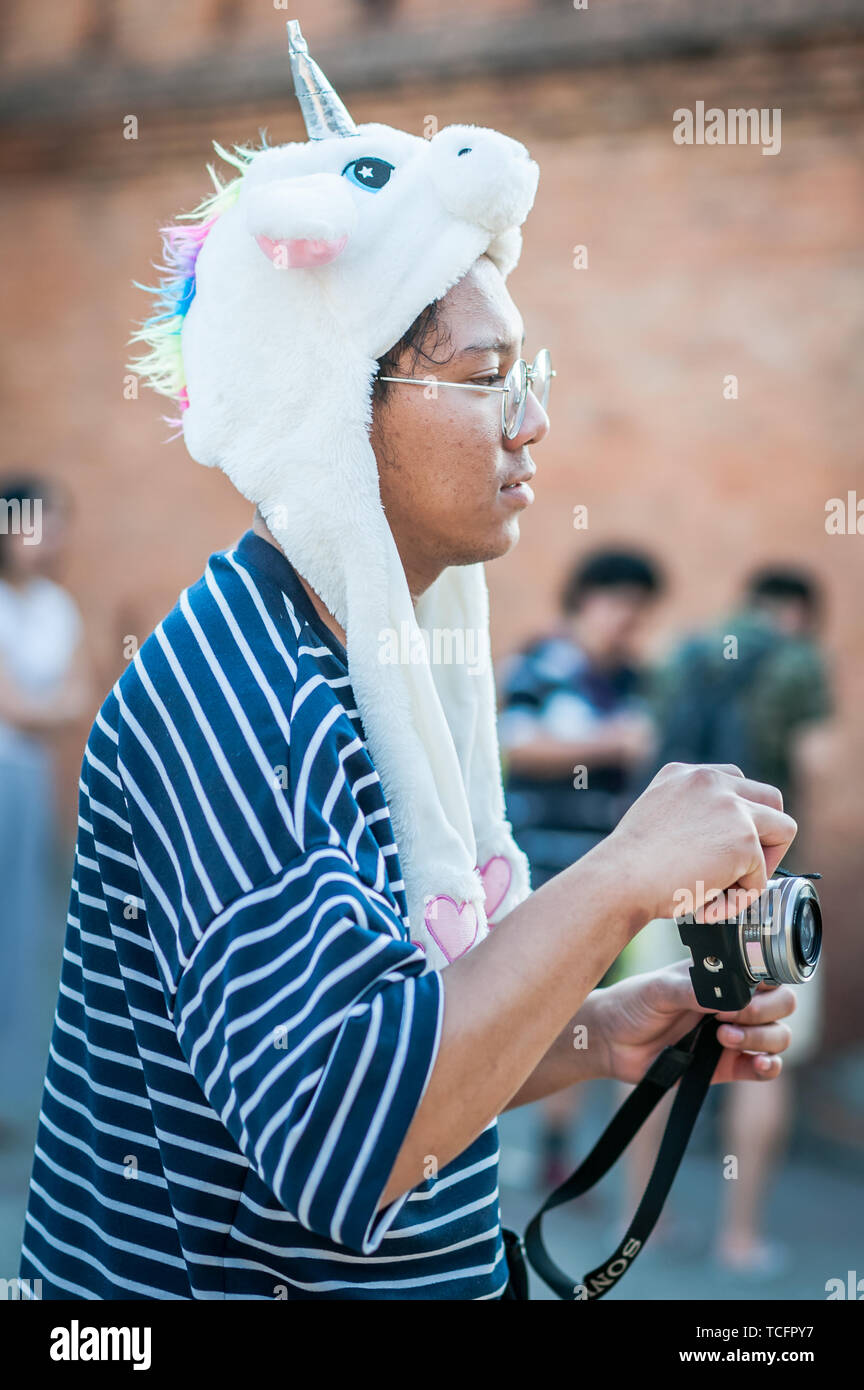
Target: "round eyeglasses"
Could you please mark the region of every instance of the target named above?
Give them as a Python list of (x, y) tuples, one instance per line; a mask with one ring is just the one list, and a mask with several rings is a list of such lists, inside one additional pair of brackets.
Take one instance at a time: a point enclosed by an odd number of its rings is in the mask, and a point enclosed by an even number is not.
[(539, 351), (530, 367), (522, 358), (515, 361), (507, 373), (502, 386), (485, 386), (478, 383), (440, 381), (435, 377), (418, 378), (412, 377), (378, 376), (376, 380), (420, 385), (429, 388), (439, 386), (486, 392), (502, 392), (502, 430), (506, 438), (513, 439), (519, 432), (524, 421), (529, 387), (545, 411), (548, 405), (552, 377), (557, 373), (552, 369), (549, 350), (544, 348)]

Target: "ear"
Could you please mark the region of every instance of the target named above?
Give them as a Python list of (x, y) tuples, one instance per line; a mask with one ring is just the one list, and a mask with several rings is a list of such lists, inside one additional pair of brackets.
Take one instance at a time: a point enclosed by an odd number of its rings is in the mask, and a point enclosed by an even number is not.
[(314, 174), (293, 179), (275, 180), (250, 190), (247, 200), (246, 216), (247, 226), (262, 251), (277, 268), (299, 268), (323, 265), (335, 259), (345, 249), (356, 224), (358, 211), (344, 179), (332, 174)]

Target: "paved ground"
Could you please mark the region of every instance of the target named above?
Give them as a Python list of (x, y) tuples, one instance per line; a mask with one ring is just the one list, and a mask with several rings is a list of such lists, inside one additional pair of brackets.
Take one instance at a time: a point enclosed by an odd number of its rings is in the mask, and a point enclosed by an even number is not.
[[(806, 1139), (797, 1143), (767, 1195), (765, 1232), (770, 1240), (785, 1246), (786, 1268), (769, 1280), (744, 1279), (721, 1270), (713, 1260), (711, 1245), (724, 1183), (714, 1151), (714, 1101), (710, 1112), (701, 1116), (665, 1209), (676, 1224), (664, 1243), (653, 1236), (609, 1299), (726, 1301), (736, 1299), (825, 1300), (825, 1281), (854, 1270), (864, 1279), (864, 1163), (860, 1154), (834, 1149), (829, 1153)], [(620, 1220), (620, 1177), (616, 1168), (589, 1194), (544, 1218), (544, 1237), (552, 1257), (576, 1281), (614, 1251), (625, 1229)], [(533, 1186), (532, 1142), (535, 1119), (528, 1109), (502, 1116), (501, 1206), (503, 1222), (521, 1231), (543, 1200)], [(596, 1085), (586, 1114), (585, 1137), (574, 1157), (582, 1157), (600, 1133), (615, 1102), (608, 1087)], [(556, 1297), (532, 1275), (532, 1298), (540, 1299)]]

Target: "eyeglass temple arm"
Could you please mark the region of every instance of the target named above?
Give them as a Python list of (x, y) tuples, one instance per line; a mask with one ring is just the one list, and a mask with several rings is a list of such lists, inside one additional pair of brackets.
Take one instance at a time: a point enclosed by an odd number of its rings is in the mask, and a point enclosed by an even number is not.
[(440, 386), (489, 392), (502, 392), (509, 393), (510, 388), (503, 386), (484, 386), (472, 383), (441, 382), (431, 378), (412, 378), (388, 376), (377, 376), (376, 380), (388, 382), (402, 382), (427, 386)]
[[(376, 376), (377, 380), (387, 382), (400, 382), (410, 384), (444, 386), (459, 389), (466, 389), (487, 392), (501, 392), (509, 394), (510, 388), (506, 386), (484, 386), (473, 383), (441, 382), (434, 378), (410, 378), (398, 376)], [(527, 367), (527, 373), (529, 381), (533, 380), (535, 373), (533, 367)], [(551, 368), (548, 374), (550, 378), (557, 375), (556, 370)]]

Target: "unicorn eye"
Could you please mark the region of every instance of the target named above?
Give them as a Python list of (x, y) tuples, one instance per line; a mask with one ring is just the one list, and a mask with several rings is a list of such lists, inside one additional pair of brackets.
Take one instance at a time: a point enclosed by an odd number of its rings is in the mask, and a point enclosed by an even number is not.
[(388, 182), (395, 166), (382, 159), (374, 157), (361, 157), (349, 163), (342, 171), (343, 175), (356, 185), (374, 192), (379, 191)]

